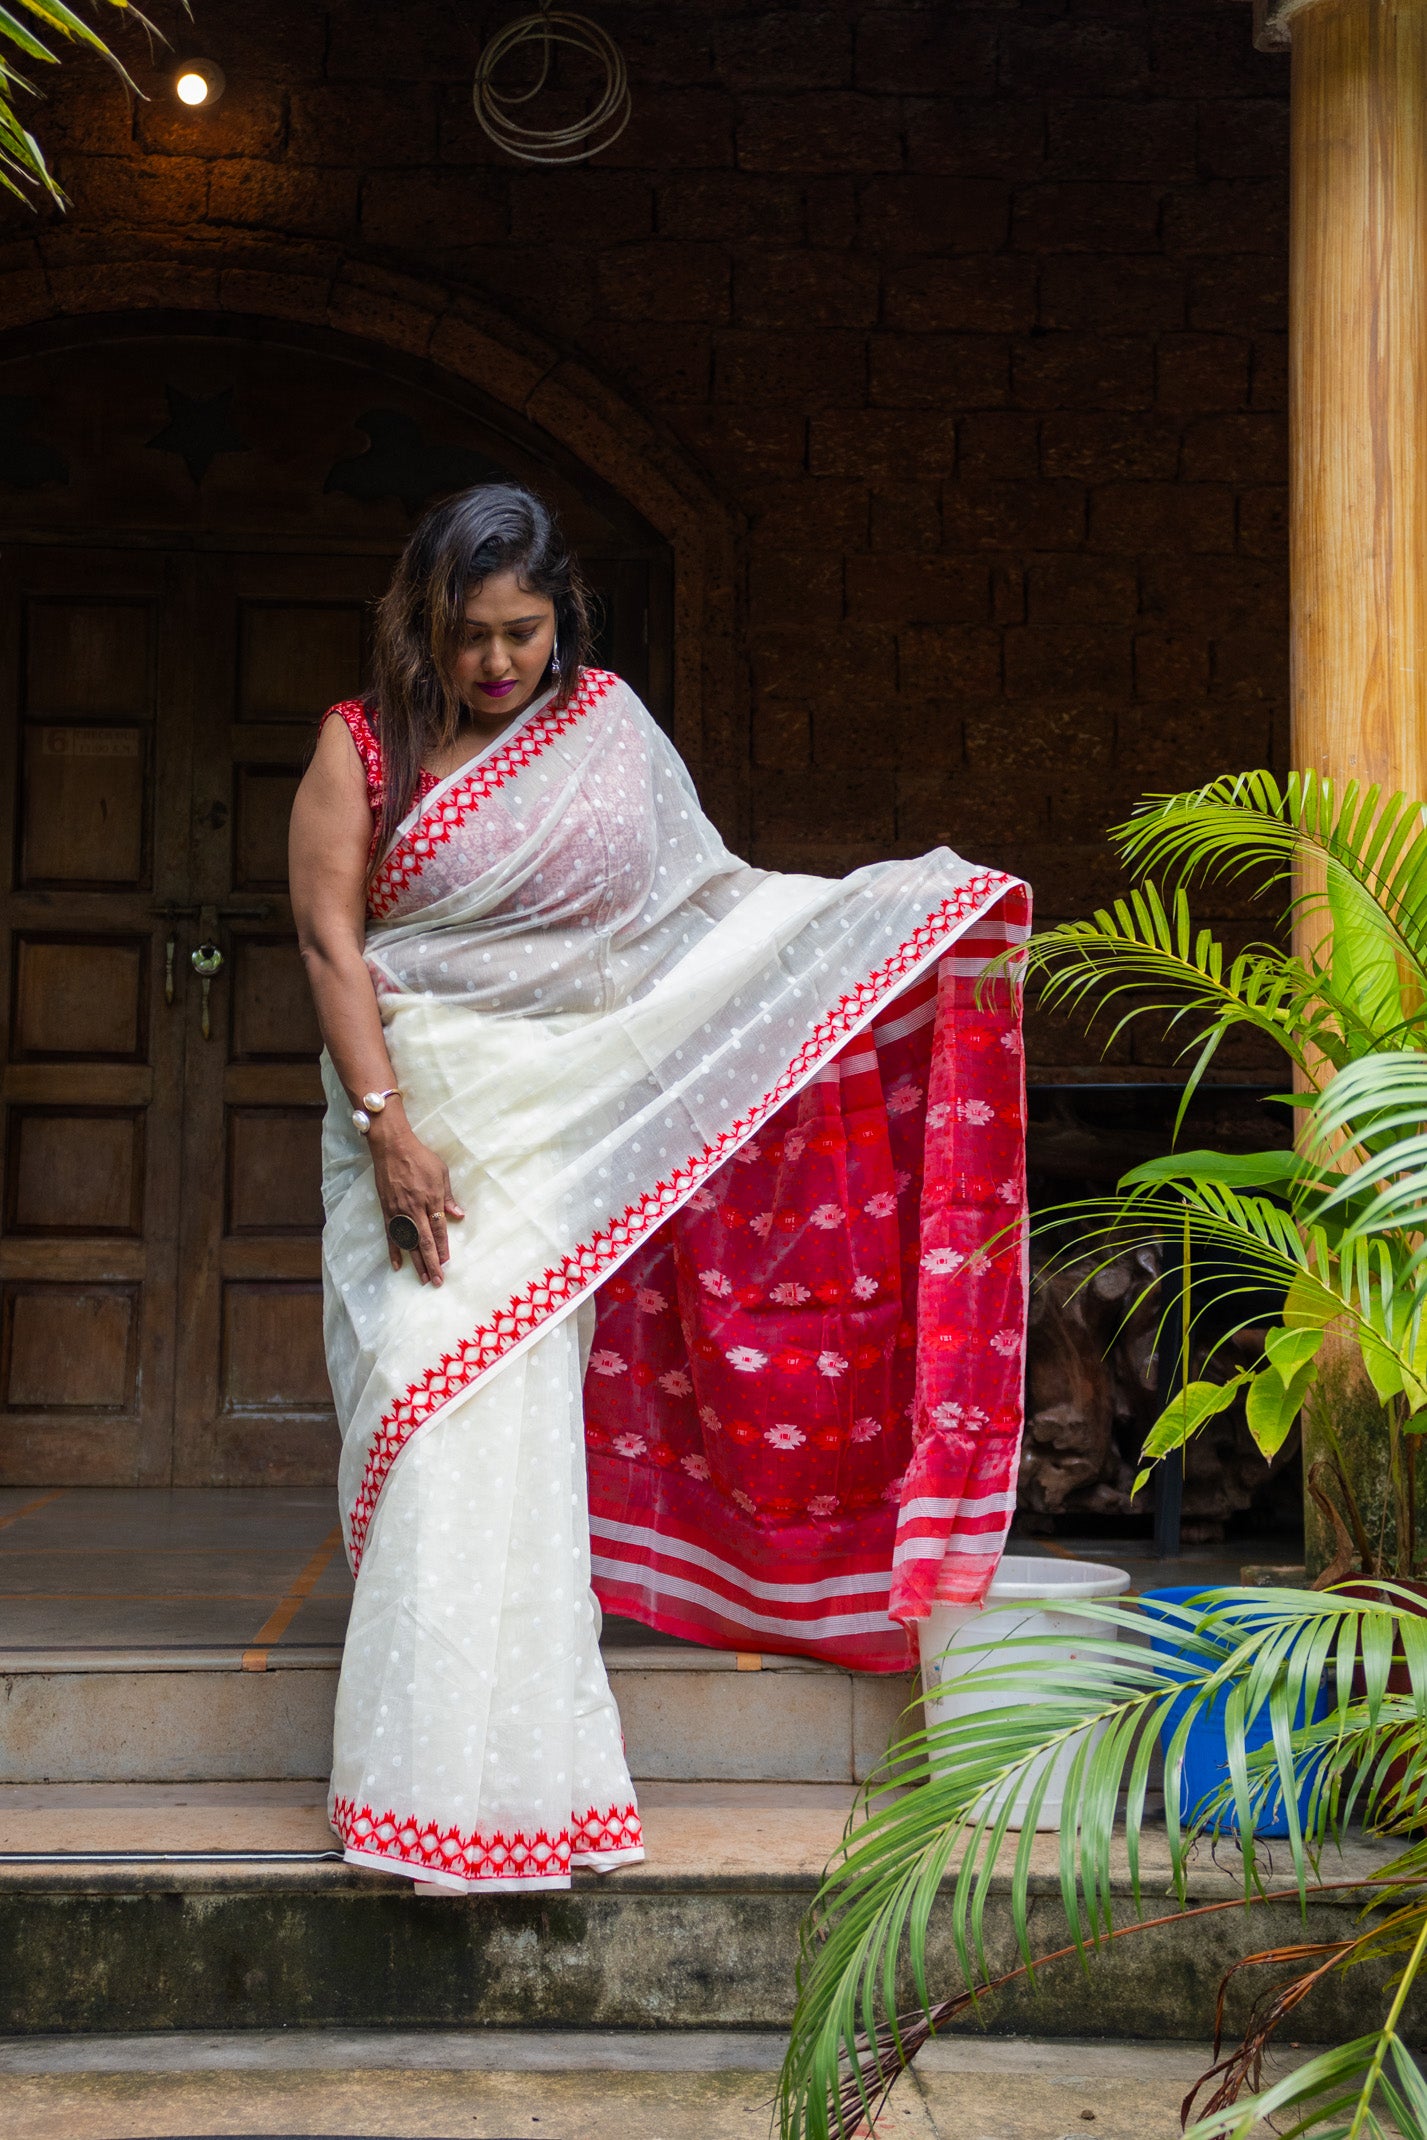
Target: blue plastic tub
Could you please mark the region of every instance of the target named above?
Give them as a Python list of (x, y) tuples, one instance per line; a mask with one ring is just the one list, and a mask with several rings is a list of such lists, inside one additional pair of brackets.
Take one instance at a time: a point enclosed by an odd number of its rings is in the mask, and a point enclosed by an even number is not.
[[(1227, 1690), (1209, 1707), (1201, 1710), (1186, 1739), (1181, 1769), (1179, 1818), (1186, 1825), (1229, 1781), (1226, 1729)], [(1265, 1838), (1285, 1838), (1290, 1831), (1281, 1791), (1277, 1784), (1255, 1825), (1255, 1834)], [(1155, 1601), (1182, 1606), (1205, 1595), (1205, 1585), (1158, 1588), (1142, 1592), (1140, 1602), (1151, 1609)], [(1246, 1734), (1246, 1749), (1252, 1752), (1270, 1743), (1273, 1735), (1267, 1705), (1254, 1718)], [(1177, 1622), (1150, 1636), (1152, 1648), (1165, 1656), (1186, 1654)], [(1162, 1729), (1161, 1742), (1166, 1753), (1191, 1698), (1187, 1696), (1171, 1708)], [(1308, 1762), (1298, 1771), (1303, 1778), (1298, 1795), (1299, 1823), (1305, 1818), (1313, 1778)], [(1221, 1813), (1215, 1824), (1217, 1832), (1237, 1832), (1237, 1821), (1232, 1804)], [(1321, 1692), (1314, 1710), (1315, 1717), (1323, 1715), (1324, 1698)]]

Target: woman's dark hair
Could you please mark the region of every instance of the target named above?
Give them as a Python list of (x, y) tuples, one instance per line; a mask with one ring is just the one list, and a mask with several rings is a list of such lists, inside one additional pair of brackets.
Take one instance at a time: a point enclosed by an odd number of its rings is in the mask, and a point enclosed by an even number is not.
[(466, 708), (451, 682), (453, 662), (463, 639), (465, 600), (492, 574), (513, 570), (524, 589), (553, 601), (558, 659), (555, 706), (566, 704), (590, 658), (591, 632), (587, 591), (550, 508), (533, 493), (515, 485), (482, 485), (443, 501), (424, 516), (407, 543), (389, 588), (377, 604), (371, 709), (382, 746), (383, 790), (379, 831), (382, 845), (413, 806), (425, 757), (453, 741)]

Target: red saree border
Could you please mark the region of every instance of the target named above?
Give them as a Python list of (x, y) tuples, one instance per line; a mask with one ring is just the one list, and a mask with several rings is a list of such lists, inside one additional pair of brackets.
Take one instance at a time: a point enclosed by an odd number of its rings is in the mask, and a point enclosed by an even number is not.
[(589, 668), (582, 672), (580, 684), (564, 707), (541, 714), (523, 725), (511, 739), (483, 758), (424, 811), (410, 831), (398, 837), (374, 875), (368, 893), (368, 914), (378, 920), (389, 917), (402, 893), (420, 877), (431, 854), (446, 842), (481, 803), (532, 762), (554, 741), (584, 718), (620, 680), (614, 673)]
[(694, 1193), (703, 1179), (743, 1144), (758, 1126), (874, 1015), (879, 1005), (981, 912), (1018, 887), (1021, 880), (995, 870), (977, 872), (927, 916), (886, 960), (845, 994), (821, 1020), (772, 1087), (725, 1131), (510, 1299), (504, 1308), (410, 1384), (385, 1412), (374, 1435), (350, 1516), (348, 1539), (351, 1567), (356, 1573), (380, 1493), (401, 1451), (422, 1427), (553, 1316), (570, 1308)]
[(553, 1834), (541, 1827), (532, 1836), (520, 1831), (467, 1831), (387, 1810), (379, 1813), (344, 1796), (333, 1801), (332, 1824), (348, 1852), (362, 1859), (408, 1872), (415, 1877), (441, 1874), (469, 1885), (511, 1885), (566, 1884), (572, 1864), (642, 1851), (642, 1828), (636, 1804), (587, 1809)]

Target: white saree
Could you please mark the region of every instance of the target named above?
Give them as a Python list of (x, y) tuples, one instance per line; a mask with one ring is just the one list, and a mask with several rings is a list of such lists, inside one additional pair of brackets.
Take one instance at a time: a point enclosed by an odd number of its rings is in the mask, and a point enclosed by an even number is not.
[(572, 1866), (610, 1867), (642, 1855), (638, 1814), (599, 1652), (586, 1508), (581, 1386), (593, 1321), (593, 1291), (858, 1032), (1016, 885), (947, 851), (862, 868), (843, 881), (759, 871), (734, 858), (703, 814), (681, 760), (633, 693), (616, 676), (589, 670), (563, 709), (545, 697), (493, 745), (421, 799), (398, 831), (373, 880), (366, 956), (412, 1128), (445, 1159), (465, 1213), (441, 1289), (390, 1268), (370, 1160), (329, 1063), (324, 1149), (326, 1345), (343, 1438), (340, 1490), (356, 1589), (337, 1709), (331, 1816), (350, 1860), (460, 1890), (565, 1887)]

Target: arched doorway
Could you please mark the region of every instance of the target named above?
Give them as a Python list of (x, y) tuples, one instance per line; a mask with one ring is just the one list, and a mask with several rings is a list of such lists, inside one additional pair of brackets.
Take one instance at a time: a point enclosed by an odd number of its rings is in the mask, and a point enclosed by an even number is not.
[[(669, 549), (638, 514), (548, 437), (452, 378), (325, 333), (252, 320), (148, 317), (78, 323), (0, 356), (0, 801), (10, 858), (0, 935), (5, 1180), (0, 1208), (0, 1484), (317, 1482), (330, 1476), (337, 1447), (321, 1347), (316, 1034), (291, 929), (285, 882), (286, 812), (319, 712), (362, 681), (368, 609), (413, 518), (434, 496), (503, 473), (534, 484), (556, 503), (602, 601), (601, 652), (666, 718), (673, 670)], [(190, 961), (203, 942), (223, 960), (206, 989)]]

